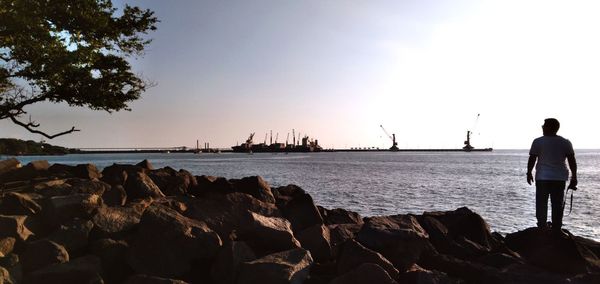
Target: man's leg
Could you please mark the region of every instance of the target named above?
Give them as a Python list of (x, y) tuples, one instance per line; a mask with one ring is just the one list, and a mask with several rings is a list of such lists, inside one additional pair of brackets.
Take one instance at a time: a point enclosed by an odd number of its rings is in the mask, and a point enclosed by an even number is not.
[(536, 210), (537, 226), (540, 228), (544, 228), (547, 226), (546, 221), (547, 223), (548, 200), (549, 195), (548, 186), (548, 181), (536, 181)]
[(564, 209), (563, 206), (564, 194), (564, 190), (567, 182), (561, 181), (553, 181), (550, 191), (550, 195), (552, 206), (552, 229), (557, 231), (561, 229)]

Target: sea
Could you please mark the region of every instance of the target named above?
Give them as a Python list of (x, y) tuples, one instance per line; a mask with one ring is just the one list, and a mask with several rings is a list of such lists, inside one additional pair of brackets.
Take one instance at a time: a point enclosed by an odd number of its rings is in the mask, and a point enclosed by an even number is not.
[[(147, 158), (156, 168), (168, 166), (177, 169), (185, 169), (196, 175), (208, 175), (235, 178), (258, 175), (263, 177), (272, 187), (295, 184), (311, 194), (316, 204), (328, 208), (342, 208), (357, 212), (364, 216), (407, 214), (421, 214), (426, 211), (442, 211), (453, 210), (465, 206), (481, 215), (490, 225), (491, 230), (504, 234), (535, 226), (535, 186), (526, 183), (527, 150), (495, 150), (491, 152), (335, 152), (313, 153), (222, 153), (94, 154), (77, 154), (61, 156), (27, 156), (17, 157), (23, 164), (36, 160), (45, 159), (52, 163), (72, 164), (92, 163), (101, 168), (116, 163), (137, 163)], [(573, 196), (572, 210), (570, 208), (570, 192), (565, 211), (564, 228), (576, 235), (600, 241), (600, 150), (576, 150), (579, 185)]]

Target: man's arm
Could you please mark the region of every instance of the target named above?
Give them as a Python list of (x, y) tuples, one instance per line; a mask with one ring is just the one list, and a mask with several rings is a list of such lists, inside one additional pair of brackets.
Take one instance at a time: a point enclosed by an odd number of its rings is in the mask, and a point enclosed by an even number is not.
[(568, 155), (567, 158), (568, 164), (571, 171), (571, 179), (568, 188), (575, 189), (578, 183), (577, 176), (577, 165), (574, 153), (570, 155)]
[(534, 179), (533, 176), (532, 171), (535, 165), (537, 158), (537, 156), (536, 155), (532, 155), (530, 154), (527, 166), (527, 181), (529, 185), (531, 185)]

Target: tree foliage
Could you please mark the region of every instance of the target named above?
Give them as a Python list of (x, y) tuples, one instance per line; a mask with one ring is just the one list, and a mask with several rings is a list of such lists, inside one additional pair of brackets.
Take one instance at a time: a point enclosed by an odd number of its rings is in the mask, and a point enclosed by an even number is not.
[(22, 120), (27, 114), (25, 107), (32, 104), (44, 102), (58, 103), (63, 102), (71, 106), (78, 106), (110, 112), (122, 110), (129, 110), (128, 103), (139, 98), (148, 83), (133, 73), (127, 59), (132, 56), (142, 55), (144, 48), (151, 41), (144, 36), (149, 32), (156, 29), (157, 20), (152, 11), (127, 5), (122, 9), (115, 8), (110, 0), (0, 0), (0, 119), (8, 119), (32, 132), (51, 138), (76, 131), (75, 127), (69, 130), (52, 135), (38, 129), (39, 124), (30, 119)]

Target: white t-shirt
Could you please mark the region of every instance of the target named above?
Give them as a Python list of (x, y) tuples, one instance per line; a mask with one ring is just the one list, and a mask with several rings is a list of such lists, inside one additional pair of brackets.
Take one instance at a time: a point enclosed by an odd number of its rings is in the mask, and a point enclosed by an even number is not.
[(541, 136), (533, 141), (529, 154), (537, 156), (536, 172), (535, 176), (536, 180), (555, 180), (564, 181), (568, 180), (569, 173), (565, 161), (567, 156), (574, 154), (574, 150), (570, 141), (560, 136), (557, 135), (553, 136)]

